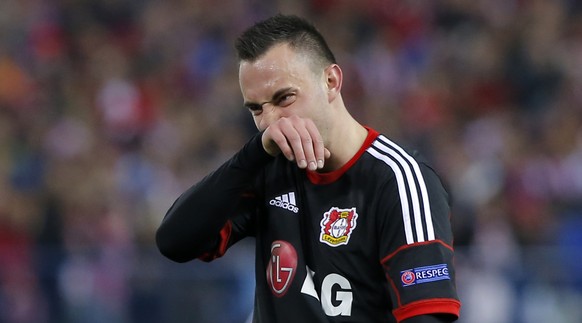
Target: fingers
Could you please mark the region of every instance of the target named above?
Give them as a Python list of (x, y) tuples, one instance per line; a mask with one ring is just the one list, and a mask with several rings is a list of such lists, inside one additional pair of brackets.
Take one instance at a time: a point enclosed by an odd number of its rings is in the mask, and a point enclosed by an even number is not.
[[(310, 138), (312, 138), (312, 148), (309, 153), (306, 153), (306, 157), (308, 157), (308, 161), (315, 163), (312, 168), (310, 167), (311, 170), (320, 169), (324, 167), (324, 162), (326, 158), (326, 150), (323, 140), (319, 132), (314, 123), (310, 120), (306, 120), (306, 129)], [(309, 158), (313, 155), (313, 159)], [(329, 150), (327, 152), (329, 155)]]
[(294, 116), (287, 118), (281, 118), (269, 126), (265, 131), (263, 135), (263, 146), (268, 153), (274, 156), (281, 152), (289, 161), (296, 161), (299, 168), (313, 170), (324, 167), (325, 159), (331, 154), (324, 146), (322, 137), (312, 120)]

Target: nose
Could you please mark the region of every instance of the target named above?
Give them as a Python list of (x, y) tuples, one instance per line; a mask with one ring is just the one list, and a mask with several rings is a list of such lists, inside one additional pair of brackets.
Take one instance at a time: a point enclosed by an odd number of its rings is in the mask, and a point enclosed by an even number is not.
[(260, 114), (260, 118), (258, 126), (259, 130), (263, 131), (273, 123), (277, 121), (281, 116), (278, 110), (275, 105), (269, 102), (265, 102), (267, 103), (262, 104), (262, 113)]

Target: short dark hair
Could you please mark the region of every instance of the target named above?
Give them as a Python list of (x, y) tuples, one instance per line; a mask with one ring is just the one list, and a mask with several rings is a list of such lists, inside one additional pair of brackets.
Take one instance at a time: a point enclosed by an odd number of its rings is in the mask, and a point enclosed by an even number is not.
[(321, 33), (316, 29), (314, 25), (304, 19), (294, 15), (285, 15), (279, 14), (255, 24), (242, 33), (235, 43), (239, 61), (254, 61), (259, 58), (275, 45), (286, 43), (293, 49), (305, 52), (313, 55), (315, 61), (323, 65), (333, 64), (337, 63), (335, 57)]

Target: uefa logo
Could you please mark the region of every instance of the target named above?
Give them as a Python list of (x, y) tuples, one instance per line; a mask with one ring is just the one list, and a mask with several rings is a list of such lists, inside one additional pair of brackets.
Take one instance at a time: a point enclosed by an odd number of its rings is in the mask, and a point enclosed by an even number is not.
[(414, 284), (416, 279), (415, 274), (415, 273), (409, 270), (405, 271), (403, 271), (401, 275), (401, 279), (402, 283), (406, 286), (412, 285)]

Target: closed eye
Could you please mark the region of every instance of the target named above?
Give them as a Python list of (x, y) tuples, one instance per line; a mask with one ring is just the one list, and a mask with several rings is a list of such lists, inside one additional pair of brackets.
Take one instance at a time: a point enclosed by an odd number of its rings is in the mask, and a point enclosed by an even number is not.
[(259, 115), (261, 114), (263, 109), (262, 104), (251, 103), (248, 103), (244, 104), (245, 108), (249, 110), (253, 115)]
[(274, 106), (282, 107), (286, 107), (294, 103), (297, 97), (295, 92), (292, 91), (292, 88), (285, 88), (279, 90), (273, 95), (271, 100), (264, 102), (260, 103), (248, 102), (244, 103), (244, 107), (250, 111), (253, 116), (258, 116), (263, 112), (263, 108), (265, 104), (271, 104)]
[(276, 98), (275, 102), (274, 100), (274, 104), (281, 107), (285, 107), (288, 106), (294, 102), (296, 98), (296, 95), (293, 93), (286, 93)]

